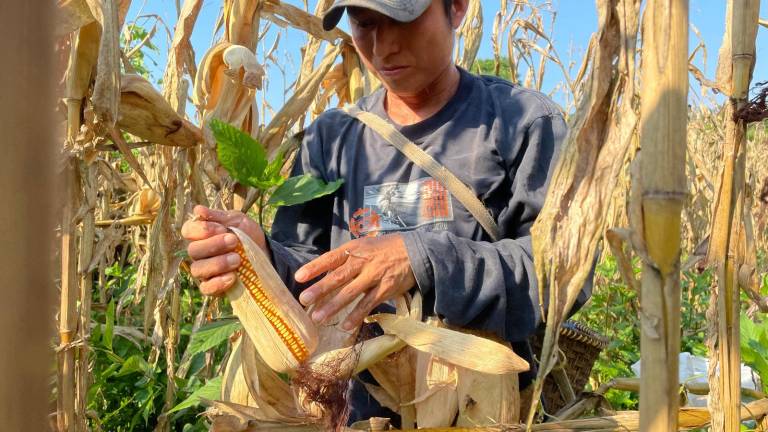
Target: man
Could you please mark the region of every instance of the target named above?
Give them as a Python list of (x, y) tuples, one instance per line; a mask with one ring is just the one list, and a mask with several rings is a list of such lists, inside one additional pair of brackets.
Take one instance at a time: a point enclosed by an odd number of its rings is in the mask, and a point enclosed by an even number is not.
[[(240, 213), (215, 211), (198, 206), (194, 212), (202, 220), (186, 222), (181, 232), (189, 241), (192, 275), (202, 280), (200, 288), (204, 294), (221, 294), (233, 284), (239, 259), (232, 251), (237, 239), (225, 229), (231, 225), (246, 231), (271, 257), (278, 272), (305, 307), (317, 303), (312, 318), (320, 324), (362, 294), (363, 298), (344, 324), (349, 328), (358, 326), (374, 308), (414, 288), (423, 294), (425, 311), (454, 326), (490, 331), (511, 342), (518, 353), (531, 361), (527, 340), (540, 322), (538, 291), (532, 259), (530, 229), (543, 204), (547, 183), (567, 127), (558, 107), (543, 95), (496, 78), (475, 76), (456, 67), (453, 61), (454, 32), (466, 14), (469, 0), (338, 0), (322, 19), (326, 30), (334, 27), (347, 10), (354, 45), (365, 66), (379, 77), (384, 87), (358, 103), (359, 108), (384, 118), (468, 185), (484, 203), (502, 230), (503, 239), (494, 243), (467, 209), (433, 179), (370, 128), (338, 109), (325, 112), (308, 128), (292, 175), (308, 173), (328, 181), (344, 178), (344, 186), (334, 194), (300, 205), (279, 209), (270, 236), (266, 236), (257, 224)], [(353, 398), (353, 419), (374, 415)], [(521, 377), (521, 389), (531, 383), (529, 375)]]

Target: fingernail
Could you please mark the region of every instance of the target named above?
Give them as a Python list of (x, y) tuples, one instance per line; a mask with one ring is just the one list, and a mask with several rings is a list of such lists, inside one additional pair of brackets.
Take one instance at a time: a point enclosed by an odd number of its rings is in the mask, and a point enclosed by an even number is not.
[(232, 253), (227, 255), (226, 259), (228, 264), (232, 266), (238, 265), (240, 261), (240, 256), (234, 253)]
[(354, 327), (353, 323), (350, 321), (345, 321), (342, 325), (342, 329), (346, 331), (351, 331)]
[(235, 278), (236, 277), (232, 274), (228, 274), (224, 276), (223, 277), (222, 279), (225, 284), (230, 284), (234, 282)]
[(314, 295), (305, 291), (300, 295), (299, 299), (302, 304), (306, 306), (310, 305), (314, 300)]
[(225, 234), (224, 238), (224, 242), (226, 246), (231, 247), (235, 247), (238, 243), (238, 239), (236, 235), (232, 234)]
[(306, 272), (302, 268), (297, 271), (294, 276), (295, 280), (300, 282), (304, 280), (304, 277)]
[(311, 317), (313, 321), (317, 323), (321, 323), (324, 319), (325, 318), (325, 314), (321, 311), (317, 311), (313, 312)]

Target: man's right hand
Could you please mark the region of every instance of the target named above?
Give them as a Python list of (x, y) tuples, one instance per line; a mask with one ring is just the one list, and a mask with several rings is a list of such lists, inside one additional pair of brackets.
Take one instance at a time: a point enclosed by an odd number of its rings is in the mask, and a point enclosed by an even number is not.
[(181, 234), (189, 243), (187, 250), (190, 257), (193, 261), (190, 269), (192, 276), (200, 280), (200, 291), (206, 295), (222, 295), (233, 285), (236, 279), (236, 271), (240, 264), (240, 257), (234, 251), (239, 241), (236, 235), (230, 232), (227, 228), (232, 227), (240, 229), (252, 238), (264, 251), (268, 252), (265, 236), (260, 226), (246, 215), (238, 211), (224, 211), (212, 209), (199, 205), (193, 209), (194, 217), (184, 223), (181, 229)]

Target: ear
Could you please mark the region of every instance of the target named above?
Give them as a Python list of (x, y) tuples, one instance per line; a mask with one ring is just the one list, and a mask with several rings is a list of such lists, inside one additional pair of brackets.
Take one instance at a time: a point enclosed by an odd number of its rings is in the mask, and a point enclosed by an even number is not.
[(454, 29), (458, 29), (466, 15), (468, 8), (470, 0), (453, 0), (451, 8), (451, 23)]

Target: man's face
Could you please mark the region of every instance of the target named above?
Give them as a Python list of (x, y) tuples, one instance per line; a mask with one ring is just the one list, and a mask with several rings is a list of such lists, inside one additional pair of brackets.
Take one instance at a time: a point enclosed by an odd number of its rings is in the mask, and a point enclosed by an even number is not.
[(397, 94), (414, 94), (421, 91), (434, 81), (452, 62), (453, 40), (453, 28), (447, 17), (441, 0), (435, 0), (420, 17), (409, 23), (401, 23), (370, 9), (358, 8), (348, 8), (353, 41), (366, 67), (377, 75), (387, 89)]

